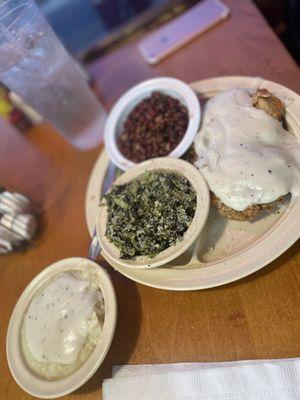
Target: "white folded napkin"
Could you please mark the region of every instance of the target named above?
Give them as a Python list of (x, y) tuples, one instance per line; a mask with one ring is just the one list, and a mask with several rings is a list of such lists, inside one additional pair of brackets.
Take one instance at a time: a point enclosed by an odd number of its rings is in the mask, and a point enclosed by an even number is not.
[(213, 400), (300, 400), (300, 359), (283, 359), (281, 360), (264, 360), (218, 363), (196, 363), (163, 365), (121, 366), (114, 368), (114, 375), (112, 379), (105, 380), (103, 384), (103, 400), (110, 400)]

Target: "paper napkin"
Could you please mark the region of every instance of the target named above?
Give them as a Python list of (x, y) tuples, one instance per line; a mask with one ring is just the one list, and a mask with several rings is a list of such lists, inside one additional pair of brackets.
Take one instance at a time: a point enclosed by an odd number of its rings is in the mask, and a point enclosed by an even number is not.
[(112, 379), (105, 380), (103, 384), (103, 400), (110, 400), (213, 400), (300, 400), (300, 359), (283, 359), (277, 360), (247, 361), (223, 363), (190, 363), (186, 364), (127, 366), (114, 368), (114, 375)]

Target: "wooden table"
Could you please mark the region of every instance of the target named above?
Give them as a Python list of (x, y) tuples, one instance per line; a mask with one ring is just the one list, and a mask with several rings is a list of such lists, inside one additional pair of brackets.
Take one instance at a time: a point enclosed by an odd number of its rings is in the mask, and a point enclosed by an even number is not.
[[(182, 293), (157, 290), (132, 282), (116, 272), (111, 272), (118, 299), (118, 324), (114, 340), (109, 353), (103, 365), (90, 381), (67, 398), (89, 400), (100, 399), (102, 380), (111, 376), (111, 369), (114, 364), (167, 363), (190, 361), (216, 361), (263, 358), (295, 357), (300, 355), (299, 326), (299, 299), (298, 295), (300, 254), (298, 242), (270, 265), (251, 276), (226, 286), (208, 290)], [(39, 126), (24, 136), (0, 132), (0, 182), (9, 188), (14, 188), (28, 195), (33, 201), (40, 218), (40, 234), (33, 246), (24, 253), (0, 256), (0, 399), (27, 399), (31, 398), (16, 385), (8, 370), (5, 353), (5, 339), (8, 322), (15, 303), (26, 286), (36, 274), (49, 264), (59, 259), (72, 256), (86, 256), (90, 241), (84, 217), (84, 200), (87, 181), (93, 165), (101, 149), (88, 152), (80, 152), (73, 149), (47, 126)], [(146, 66), (137, 51), (135, 41), (104, 57), (91, 66), (91, 71), (96, 79), (96, 87), (104, 104), (109, 108), (120, 94), (136, 82), (155, 76), (173, 76), (189, 82), (210, 77), (224, 75), (244, 75), (261, 76), (285, 85), (296, 91), (300, 91), (300, 77), (298, 67), (268, 26), (251, 1), (225, 0), (231, 8), (231, 18), (195, 40), (155, 67)]]

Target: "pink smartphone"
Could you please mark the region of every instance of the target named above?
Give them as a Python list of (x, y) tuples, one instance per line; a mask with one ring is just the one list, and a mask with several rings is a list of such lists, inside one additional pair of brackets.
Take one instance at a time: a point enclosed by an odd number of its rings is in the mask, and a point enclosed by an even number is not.
[(219, 0), (204, 0), (194, 6), (175, 19), (165, 25), (147, 36), (138, 44), (138, 48), (145, 61), (150, 64), (155, 64), (180, 47), (214, 25), (228, 17), (230, 10), (228, 6), (227, 6)]

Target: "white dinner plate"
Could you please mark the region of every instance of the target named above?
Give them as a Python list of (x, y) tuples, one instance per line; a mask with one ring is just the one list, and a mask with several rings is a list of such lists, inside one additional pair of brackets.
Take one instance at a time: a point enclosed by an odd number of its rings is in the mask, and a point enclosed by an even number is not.
[[(233, 221), (222, 217), (217, 213), (215, 208), (211, 207), (207, 223), (198, 243), (172, 262), (159, 268), (149, 270), (131, 269), (119, 265), (102, 253), (103, 257), (117, 270), (122, 274), (135, 281), (153, 287), (171, 290), (195, 290), (218, 286), (240, 279), (262, 268), (278, 257), (300, 238), (300, 197), (288, 197), (278, 210), (271, 213), (265, 213), (253, 221)], [(216, 78), (196, 82), (190, 85), (204, 100), (232, 87), (255, 88), (264, 87), (283, 100), (286, 110), (286, 118), (289, 130), (300, 137), (300, 97), (296, 93), (281, 85), (258, 78), (236, 76)], [(91, 236), (96, 223), (99, 203), (99, 197), (109, 160), (107, 154), (103, 151), (96, 162), (89, 181), (86, 197), (86, 218), (89, 231)]]

